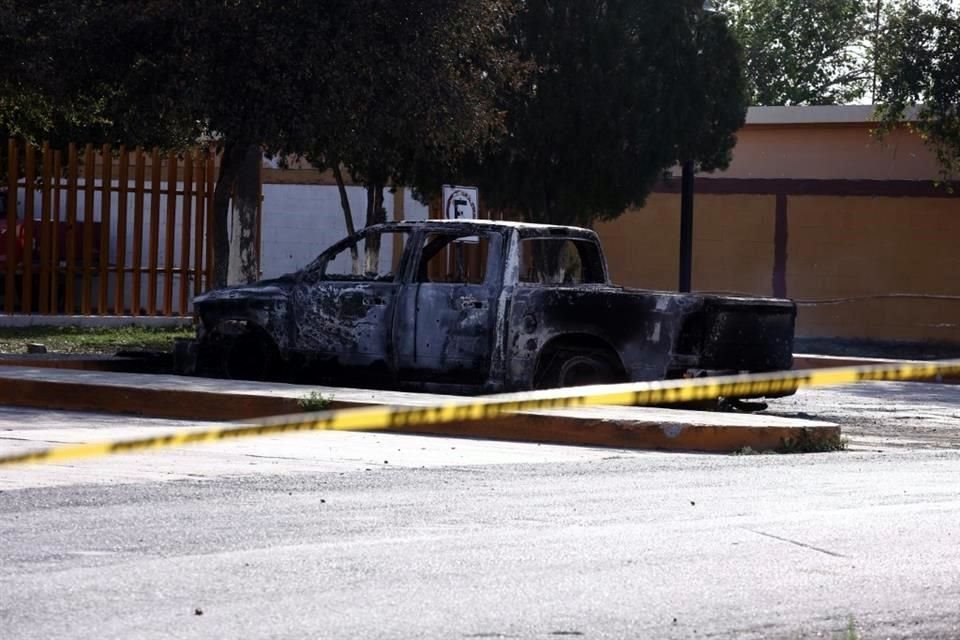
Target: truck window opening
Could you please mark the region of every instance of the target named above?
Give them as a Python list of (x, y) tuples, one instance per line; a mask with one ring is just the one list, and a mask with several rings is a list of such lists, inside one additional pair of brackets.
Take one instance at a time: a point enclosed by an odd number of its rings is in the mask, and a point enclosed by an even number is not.
[(590, 242), (565, 238), (528, 238), (520, 241), (520, 282), (528, 284), (570, 285), (589, 284), (604, 284), (605, 280), (601, 259), (595, 244)]

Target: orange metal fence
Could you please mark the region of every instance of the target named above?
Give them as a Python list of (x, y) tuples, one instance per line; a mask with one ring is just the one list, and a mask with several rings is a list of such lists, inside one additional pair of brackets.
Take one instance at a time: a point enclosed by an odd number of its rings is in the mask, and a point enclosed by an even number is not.
[(45, 145), (41, 148), (10, 139), (0, 167), (0, 174), (6, 173), (6, 185), (0, 184), (0, 292), (3, 313), (110, 315), (187, 315), (191, 297), (210, 287), (213, 275), (212, 246), (212, 210), (216, 171), (216, 156), (206, 149), (180, 154), (163, 155), (156, 149), (151, 150), (69, 145), (65, 152)]

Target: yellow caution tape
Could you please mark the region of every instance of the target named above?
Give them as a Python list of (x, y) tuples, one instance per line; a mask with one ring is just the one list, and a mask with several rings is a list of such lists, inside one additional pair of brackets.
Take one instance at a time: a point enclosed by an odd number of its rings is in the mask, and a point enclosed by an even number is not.
[(204, 430), (182, 430), (159, 436), (127, 440), (69, 445), (0, 457), (0, 466), (45, 462), (56, 462), (173, 447), (181, 445), (305, 431), (338, 431), (389, 430), (401, 427), (493, 419), (518, 412), (600, 405), (639, 406), (673, 404), (711, 400), (724, 397), (737, 398), (779, 395), (805, 388), (873, 381), (899, 381), (929, 379), (950, 375), (960, 375), (960, 359), (925, 363), (903, 363), (797, 371), (591, 386), (496, 395), (448, 402), (429, 407), (392, 407), (382, 406), (281, 416), (223, 428)]

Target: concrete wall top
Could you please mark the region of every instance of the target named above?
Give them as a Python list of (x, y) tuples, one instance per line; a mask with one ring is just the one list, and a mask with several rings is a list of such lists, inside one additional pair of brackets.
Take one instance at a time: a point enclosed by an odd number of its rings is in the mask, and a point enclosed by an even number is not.
[[(814, 124), (854, 124), (875, 123), (875, 105), (834, 105), (830, 106), (773, 106), (749, 107), (746, 122), (748, 127), (754, 125), (791, 125)], [(916, 109), (910, 109), (907, 114), (908, 120), (915, 117)]]
[(793, 106), (749, 107), (746, 122), (747, 126), (759, 125), (818, 124), (853, 123), (873, 122), (874, 107), (870, 105), (852, 105), (850, 106)]

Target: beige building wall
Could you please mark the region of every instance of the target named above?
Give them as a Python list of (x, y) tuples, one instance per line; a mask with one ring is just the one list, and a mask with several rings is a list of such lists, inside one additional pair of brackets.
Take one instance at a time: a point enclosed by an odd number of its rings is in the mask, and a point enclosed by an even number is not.
[(895, 131), (881, 139), (877, 138), (870, 123), (859, 124), (759, 125), (749, 126), (740, 132), (731, 168), (716, 177), (731, 178), (754, 178), (874, 180), (932, 180), (940, 174), (937, 162), (919, 137), (903, 129)]
[[(735, 292), (770, 296), (773, 292), (775, 213), (775, 196), (729, 196), (705, 195), (695, 200), (693, 262), (692, 284), (697, 291)], [(679, 196), (675, 196), (676, 206), (679, 211)], [(679, 269), (675, 263), (674, 273)]]
[[(729, 171), (698, 178), (695, 202), (693, 284), (696, 291), (726, 291), (773, 295), (775, 278), (799, 306), (797, 335), (882, 340), (960, 342), (960, 184), (953, 183), (953, 192), (933, 184), (941, 176), (934, 156), (917, 136), (903, 128), (878, 141), (868, 107), (752, 108), (747, 126), (741, 131)], [(673, 290), (677, 287), (680, 201), (676, 179), (658, 186), (645, 207), (596, 226), (607, 251), (612, 278), (625, 286)]]
[[(803, 334), (875, 339), (960, 341), (960, 209), (956, 200), (921, 198), (794, 197), (789, 199), (789, 235), (787, 277), (789, 295), (799, 300), (837, 298), (837, 302), (800, 306), (800, 324)], [(938, 299), (931, 296), (957, 296), (957, 300)]]
[(677, 283), (677, 265), (679, 258), (679, 201), (675, 196), (668, 194), (651, 194), (644, 208), (630, 210), (612, 221), (597, 224), (595, 229), (601, 237), (612, 280), (616, 283), (642, 289), (674, 289)]
[[(696, 198), (695, 209), (693, 283), (697, 291), (722, 291), (771, 296), (774, 242), (775, 196), (726, 196), (708, 195)], [(644, 208), (629, 211), (613, 221), (597, 224), (596, 229), (601, 236), (612, 279), (615, 283), (638, 288), (672, 290), (677, 287), (679, 254), (679, 196), (672, 194), (653, 194)]]
[(936, 159), (919, 137), (904, 127), (881, 137), (876, 135), (872, 106), (808, 106), (804, 107), (754, 107), (749, 110), (746, 126), (739, 132), (731, 166), (725, 171), (707, 177), (749, 179), (859, 180), (906, 180), (929, 181), (940, 175)]

